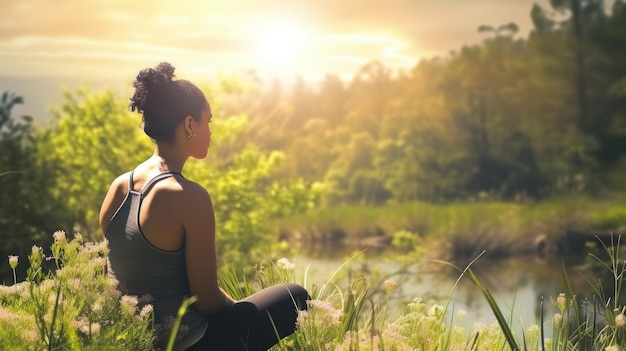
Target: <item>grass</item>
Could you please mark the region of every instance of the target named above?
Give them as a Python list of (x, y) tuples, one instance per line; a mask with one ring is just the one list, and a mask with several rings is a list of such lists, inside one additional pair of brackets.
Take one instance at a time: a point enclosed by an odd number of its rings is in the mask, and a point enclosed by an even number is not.
[[(457, 267), (459, 274), (459, 279), (469, 279), (488, 301), (497, 322), (491, 325), (476, 323), (467, 326), (465, 312), (450, 306), (452, 290), (447, 304), (427, 303), (419, 295), (406, 304), (398, 317), (389, 320), (386, 310), (397, 283), (390, 279), (373, 283), (367, 276), (354, 277), (343, 273), (359, 255), (349, 258), (322, 282), (310, 281), (305, 272), (299, 281), (294, 264), (284, 258), (256, 266), (251, 272), (238, 272), (231, 269), (221, 270), (219, 277), (222, 288), (235, 297), (240, 298), (272, 284), (291, 282), (303, 284), (312, 294), (308, 311), (299, 313), (297, 331), (271, 350), (348, 350), (352, 351), (389, 350), (481, 350), (490, 351), (510, 350), (521, 351), (618, 350), (626, 348), (626, 317), (619, 298), (626, 268), (616, 240), (615, 245), (603, 247), (604, 255), (593, 254), (589, 256), (611, 273), (614, 287), (608, 292), (592, 277), (587, 278), (596, 293), (593, 301), (579, 301), (569, 283), (567, 274), (563, 273), (566, 291), (550, 299), (553, 313), (549, 316), (539, 316), (535, 324), (519, 325), (512, 314), (501, 310), (491, 294), (472, 269), (473, 262), (483, 258), (480, 254), (464, 268)], [(83, 243), (79, 235), (70, 241), (57, 231), (49, 255), (35, 245), (30, 255), (27, 281), (0, 287), (0, 343), (3, 349), (71, 350), (115, 350), (119, 349), (152, 350), (151, 312), (150, 305), (142, 305), (134, 296), (122, 296), (117, 289), (116, 283), (105, 274), (104, 264), (108, 250), (105, 243)], [(44, 272), (41, 265), (44, 260), (54, 261), (59, 267), (53, 272)], [(8, 259), (12, 269), (23, 263), (13, 256)], [(183, 311), (192, 300), (180, 307)], [(544, 337), (549, 329), (551, 338)]]
[(358, 246), (366, 237), (386, 235), (391, 236), (398, 231), (408, 231), (420, 237), (422, 242), (431, 244), (426, 251), (433, 252), (435, 257), (450, 260), (464, 259), (466, 263), (485, 249), (490, 256), (506, 256), (514, 253), (529, 253), (535, 251), (535, 240), (544, 236), (549, 242), (556, 242), (567, 230), (596, 231), (600, 230), (621, 233), (626, 229), (626, 192), (615, 192), (595, 195), (577, 194), (546, 199), (541, 201), (509, 202), (486, 200), (471, 202), (436, 204), (417, 202), (379, 206), (347, 206), (325, 209), (280, 220), (280, 230), (287, 239), (294, 233), (302, 233), (301, 237), (309, 247), (323, 241)]

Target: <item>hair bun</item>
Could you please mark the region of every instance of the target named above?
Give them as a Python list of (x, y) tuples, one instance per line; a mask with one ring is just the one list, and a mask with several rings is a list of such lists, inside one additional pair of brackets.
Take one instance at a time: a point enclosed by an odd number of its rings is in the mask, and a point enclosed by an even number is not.
[(170, 64), (166, 62), (162, 62), (154, 69), (150, 68), (140, 71), (136, 79), (136, 84), (139, 83), (146, 89), (150, 90), (156, 87), (160, 86), (165, 85), (171, 82), (174, 76), (174, 67)]
[(175, 68), (169, 63), (167, 62), (163, 62), (158, 65), (157, 64), (156, 71), (157, 71), (163, 74), (167, 77), (168, 81), (172, 81), (174, 77), (174, 72)]
[(132, 111), (144, 112), (148, 97), (156, 90), (172, 82), (173, 78), (175, 77), (174, 72), (175, 68), (168, 62), (162, 62), (154, 69), (150, 67), (139, 72), (133, 85), (136, 90), (134, 95), (131, 99), (129, 106)]

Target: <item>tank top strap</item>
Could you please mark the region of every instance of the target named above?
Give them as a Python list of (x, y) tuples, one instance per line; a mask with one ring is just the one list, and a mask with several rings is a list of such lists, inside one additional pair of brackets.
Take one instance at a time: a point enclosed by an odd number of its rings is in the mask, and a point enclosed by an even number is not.
[(134, 184), (133, 179), (134, 171), (133, 169), (130, 173), (129, 179), (128, 182), (128, 189), (129, 191), (133, 191)]
[(142, 188), (140, 192), (142, 195), (149, 191), (152, 186), (156, 183), (161, 180), (175, 175), (179, 175), (182, 176), (182, 174), (178, 172), (165, 172), (160, 174), (159, 174), (153, 178)]

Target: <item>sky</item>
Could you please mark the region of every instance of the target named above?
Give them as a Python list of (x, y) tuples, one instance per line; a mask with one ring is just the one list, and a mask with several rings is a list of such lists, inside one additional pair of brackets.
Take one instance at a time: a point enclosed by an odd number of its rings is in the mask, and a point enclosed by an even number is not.
[(485, 37), (476, 30), (481, 25), (499, 26), (513, 21), (521, 28), (517, 36), (526, 37), (531, 28), (530, 11), (535, 2), (547, 7), (548, 0), (219, 0), (182, 0), (174, 1), (152, 0), (18, 0), (3, 2), (0, 14), (0, 76), (69, 76), (87, 79), (107, 78), (132, 79), (140, 69), (156, 66), (161, 61), (171, 62), (176, 68), (177, 76), (183, 78), (254, 70), (260, 76), (286, 78), (298, 76), (311, 80), (320, 79), (326, 74), (336, 74), (344, 78), (352, 77), (365, 63), (377, 60), (393, 70), (411, 69), (420, 59), (446, 55), (466, 44), (478, 43)]

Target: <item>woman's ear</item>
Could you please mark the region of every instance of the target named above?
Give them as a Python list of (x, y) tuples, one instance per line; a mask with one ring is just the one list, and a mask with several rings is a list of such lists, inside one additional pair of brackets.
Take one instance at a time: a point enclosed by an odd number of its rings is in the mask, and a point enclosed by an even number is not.
[(184, 127), (185, 133), (186, 131), (187, 136), (194, 136), (193, 127), (194, 118), (190, 116), (186, 116), (188, 117), (185, 117), (183, 125)]

